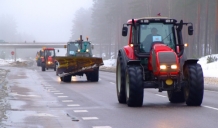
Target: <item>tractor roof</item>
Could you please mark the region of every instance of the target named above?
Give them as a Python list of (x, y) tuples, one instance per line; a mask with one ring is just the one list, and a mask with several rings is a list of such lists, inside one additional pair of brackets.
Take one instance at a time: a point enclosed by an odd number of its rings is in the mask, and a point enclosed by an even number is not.
[(54, 50), (54, 48), (46, 48), (43, 50)]
[[(178, 22), (174, 19), (171, 19), (167, 17), (141, 17), (143, 18), (138, 18), (134, 19), (135, 22), (143, 20), (152, 21), (160, 21), (173, 20), (174, 22)], [(132, 24), (132, 19), (131, 19), (127, 21), (128, 24)]]

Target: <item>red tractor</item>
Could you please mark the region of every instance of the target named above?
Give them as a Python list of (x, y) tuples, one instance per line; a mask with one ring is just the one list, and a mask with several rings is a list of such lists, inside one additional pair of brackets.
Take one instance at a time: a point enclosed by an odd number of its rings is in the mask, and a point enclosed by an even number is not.
[(44, 70), (48, 69), (46, 70), (50, 69), (54, 69), (55, 72), (56, 70), (56, 63), (57, 63), (55, 59), (55, 49), (53, 48), (44, 48), (43, 56), (41, 62), (42, 60), (41, 65), (42, 71), (46, 71)]
[(124, 47), (118, 51), (116, 74), (116, 83), (117, 95), (119, 103), (126, 103), (130, 107), (137, 107), (143, 105), (144, 88), (157, 88), (161, 92), (166, 90), (168, 94), (168, 98), (171, 103), (178, 103), (185, 102), (189, 106), (200, 106), (202, 102), (203, 98), (204, 84), (204, 79), (201, 65), (198, 64), (198, 59), (187, 59), (185, 55), (184, 45), (182, 35), (182, 29), (184, 25), (188, 27), (188, 34), (193, 36), (193, 27), (192, 23), (184, 23), (183, 20), (177, 23), (177, 20), (164, 17), (146, 17), (144, 18), (134, 19), (128, 20), (128, 22), (123, 25), (122, 36), (127, 36), (128, 30), (129, 28), (128, 41), (128, 45)]

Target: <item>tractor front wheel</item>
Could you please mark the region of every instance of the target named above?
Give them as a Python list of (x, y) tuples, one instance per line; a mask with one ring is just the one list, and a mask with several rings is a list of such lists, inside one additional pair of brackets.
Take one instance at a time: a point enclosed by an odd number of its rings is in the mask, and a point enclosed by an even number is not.
[(187, 85), (185, 85), (184, 90), (185, 100), (187, 105), (190, 106), (200, 106), (202, 102), (203, 98), (204, 90), (204, 80), (202, 68), (200, 64), (196, 63), (197, 64), (187, 64), (184, 69), (184, 77), (187, 82)]
[(70, 76), (65, 76), (61, 78), (61, 81), (66, 82), (71, 82), (71, 77), (73, 76), (68, 75)]
[(56, 71), (56, 66), (54, 66), (54, 71)]
[(140, 66), (136, 65), (130, 65), (132, 66), (128, 66), (126, 72), (126, 95), (127, 105), (130, 107), (138, 107), (142, 106), (143, 102), (144, 93), (143, 82), (143, 77), (142, 68)]
[(42, 71), (45, 71), (45, 64), (43, 62), (41, 65)]
[(92, 80), (91, 79), (91, 77), (90, 73), (86, 73), (87, 82), (88, 81)]

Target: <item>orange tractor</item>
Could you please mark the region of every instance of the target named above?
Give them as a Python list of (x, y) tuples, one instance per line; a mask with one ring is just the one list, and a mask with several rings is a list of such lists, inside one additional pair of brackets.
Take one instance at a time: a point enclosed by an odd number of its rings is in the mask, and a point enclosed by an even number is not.
[(54, 71), (56, 71), (56, 67), (57, 61), (56, 63), (55, 56), (56, 56), (55, 53), (55, 49), (53, 48), (44, 48), (43, 51), (43, 57), (41, 59), (41, 67), (42, 71), (46, 71), (44, 70), (48, 69), (46, 70), (50, 69), (54, 69)]
[(127, 103), (128, 106), (132, 107), (143, 106), (144, 88), (155, 88), (160, 91), (158, 92), (167, 91), (169, 101), (173, 103), (177, 103), (184, 102), (190, 106), (200, 106), (202, 102), (203, 98), (204, 86), (204, 79), (201, 65), (197, 63), (199, 59), (187, 59), (185, 55), (184, 45), (182, 36), (182, 32), (183, 26), (187, 26), (188, 32), (189, 35), (193, 35), (193, 27), (192, 23), (184, 23), (183, 20), (177, 23), (177, 20), (164, 17), (144, 17), (146, 18), (132, 19), (123, 25), (122, 36), (127, 36), (128, 31), (129, 29), (128, 40), (128, 44), (118, 51), (116, 74), (116, 80), (117, 96), (119, 103)]

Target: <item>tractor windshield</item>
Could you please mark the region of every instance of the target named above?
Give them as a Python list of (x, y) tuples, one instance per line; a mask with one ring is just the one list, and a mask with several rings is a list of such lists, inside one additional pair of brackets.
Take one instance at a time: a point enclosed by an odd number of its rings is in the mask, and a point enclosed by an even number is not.
[(83, 42), (82, 45), (82, 52), (90, 52), (91, 54), (91, 46), (90, 42)]
[(71, 55), (75, 55), (76, 53), (77, 52), (78, 52), (79, 47), (79, 43), (77, 42), (73, 42), (71, 43), (70, 43), (68, 47), (69, 51), (70, 56)]
[(49, 57), (54, 57), (55, 55), (55, 51), (53, 50), (45, 50), (45, 56), (47, 57), (51, 56)]
[(140, 33), (139, 36), (139, 40), (141, 52), (150, 52), (151, 47), (153, 42), (162, 42), (167, 45), (173, 49), (175, 49), (175, 44), (173, 36), (172, 29), (173, 25), (171, 24), (155, 23), (151, 23), (147, 25), (143, 24), (141, 24), (139, 28)]

